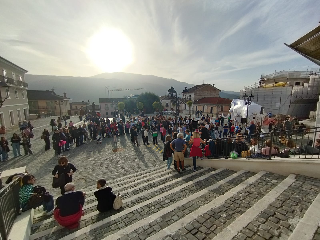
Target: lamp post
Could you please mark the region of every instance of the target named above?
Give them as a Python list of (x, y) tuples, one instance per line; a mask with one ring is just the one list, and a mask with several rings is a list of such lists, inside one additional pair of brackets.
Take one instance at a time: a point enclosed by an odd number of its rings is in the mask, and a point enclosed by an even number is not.
[(176, 107), (175, 118), (175, 123), (177, 127), (177, 118), (178, 110), (179, 106), (177, 93), (175, 89), (172, 87), (167, 91), (169, 92), (169, 96), (173, 98), (175, 94), (175, 103)]
[(245, 105), (247, 105), (246, 119), (246, 123), (248, 126), (248, 108), (250, 104), (251, 106), (252, 100), (254, 97), (252, 94), (252, 91), (249, 97), (245, 91), (245, 94), (243, 96), (244, 102), (245, 100)]
[(85, 112), (87, 115), (88, 113), (88, 106), (90, 101), (88, 99), (87, 102), (83, 101), (81, 102), (86, 105)]

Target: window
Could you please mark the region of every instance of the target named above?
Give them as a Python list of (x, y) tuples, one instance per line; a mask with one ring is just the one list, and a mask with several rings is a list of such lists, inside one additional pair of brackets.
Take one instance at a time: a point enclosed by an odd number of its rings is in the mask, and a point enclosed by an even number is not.
[(17, 88), (15, 91), (15, 98), (18, 99), (19, 98), (19, 94)]
[(23, 89), (21, 93), (23, 99), (25, 99), (25, 91)]
[(75, 109), (78, 109), (78, 106), (75, 106)]
[(7, 70), (3, 69), (3, 76), (6, 76), (6, 71)]
[(13, 126), (15, 122), (14, 123), (14, 118), (13, 111), (9, 111), (9, 115), (10, 121), (11, 126)]
[(22, 81), (23, 81), (22, 78), (21, 74), (20, 76), (19, 74), (19, 80)]
[(295, 82), (295, 86), (300, 86), (300, 82)]
[(12, 72), (12, 79), (15, 80), (15, 74), (16, 73)]
[(219, 106), (221, 107), (221, 110), (219, 111), (223, 111), (223, 106)]
[(106, 112), (106, 116), (108, 116), (108, 112)]
[(109, 110), (109, 105), (107, 104), (105, 104), (105, 110)]
[(6, 98), (10, 99), (10, 92), (9, 88), (6, 88)]

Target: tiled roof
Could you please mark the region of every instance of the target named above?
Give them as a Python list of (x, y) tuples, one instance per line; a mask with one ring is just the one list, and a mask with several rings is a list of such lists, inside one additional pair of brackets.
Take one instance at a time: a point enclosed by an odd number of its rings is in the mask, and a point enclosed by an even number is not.
[(224, 98), (216, 97), (207, 97), (200, 99), (194, 102), (194, 104), (231, 104), (232, 100)]
[(27, 90), (28, 101), (29, 100), (64, 100), (65, 98), (56, 94), (54, 91), (50, 90)]
[(181, 92), (184, 93), (191, 93), (206, 86), (208, 86), (212, 87), (220, 91), (220, 90), (215, 87), (214, 86), (214, 84), (210, 85), (212, 84), (202, 84), (200, 85), (196, 85), (188, 89), (186, 88)]
[(70, 104), (77, 105), (88, 105), (90, 104), (86, 101), (82, 102), (73, 102)]

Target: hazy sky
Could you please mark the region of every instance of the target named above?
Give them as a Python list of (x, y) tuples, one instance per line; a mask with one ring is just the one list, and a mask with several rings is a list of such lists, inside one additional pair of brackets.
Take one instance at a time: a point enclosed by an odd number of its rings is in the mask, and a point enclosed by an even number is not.
[(41, 0), (0, 0), (0, 55), (26, 69), (32, 74), (83, 76), (90, 76), (106, 71), (119, 71), (160, 76), (196, 84), (204, 82), (213, 83), (220, 89), (238, 91), (245, 85), (250, 85), (257, 81), (262, 73), (269, 73), (282, 70), (305, 70), (316, 66), (298, 54), (286, 47), (283, 43), (291, 43), (318, 25), (320, 20), (320, 0), (192, 0), (159, 0), (155, 1), (123, 0), (57, 0), (53, 1)]

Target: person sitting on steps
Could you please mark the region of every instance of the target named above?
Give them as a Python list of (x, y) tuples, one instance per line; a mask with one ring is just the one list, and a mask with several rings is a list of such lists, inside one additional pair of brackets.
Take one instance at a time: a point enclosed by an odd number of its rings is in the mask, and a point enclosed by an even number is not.
[(107, 186), (106, 184), (106, 180), (104, 179), (99, 179), (97, 182), (97, 187), (98, 191), (95, 191), (94, 194), (98, 202), (97, 209), (100, 212), (105, 212), (113, 209), (113, 204), (116, 197), (116, 195), (112, 192), (112, 188)]
[(84, 214), (82, 209), (85, 202), (85, 195), (86, 194), (81, 191), (75, 191), (75, 185), (72, 182), (68, 183), (64, 186), (65, 192), (65, 194), (57, 198), (56, 203), (56, 207), (54, 211), (54, 217), (55, 219), (60, 225), (69, 229), (73, 229), (78, 227), (79, 226), (79, 222), (81, 218)]

